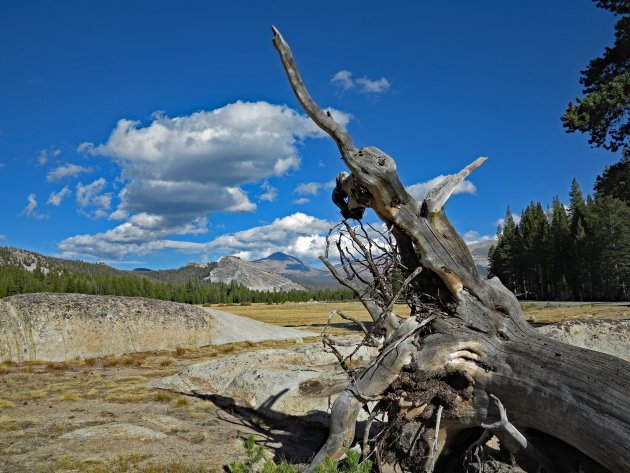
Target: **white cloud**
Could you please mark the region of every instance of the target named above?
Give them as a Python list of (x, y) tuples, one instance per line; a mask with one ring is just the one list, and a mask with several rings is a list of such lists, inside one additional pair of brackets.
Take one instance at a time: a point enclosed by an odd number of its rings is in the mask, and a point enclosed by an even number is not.
[(259, 198), (260, 201), (264, 201), (273, 202), (277, 197), (278, 193), (278, 189), (272, 186), (266, 181), (261, 184), (261, 189), (265, 191)]
[(181, 242), (169, 242), (160, 239), (173, 235), (199, 234), (207, 232), (207, 219), (201, 219), (191, 222), (169, 222), (165, 217), (153, 214), (140, 213), (132, 216), (129, 220), (108, 231), (91, 235), (77, 235), (63, 240), (59, 245), (64, 257), (88, 256), (96, 258), (109, 258), (118, 259), (130, 253), (142, 254), (167, 248), (180, 249), (196, 248), (197, 243)]
[[(503, 228), (503, 227), (505, 223), (505, 219), (503, 218), (499, 218), (495, 223), (496, 226)], [(517, 224), (518, 225), (519, 224), (521, 220), (521, 216), (516, 214), (512, 214), (513, 219), (516, 225)]]
[[(81, 151), (108, 156), (120, 166), (124, 183), (119, 208), (131, 213), (140, 212), (162, 215), (180, 219), (185, 213), (191, 221), (213, 211), (253, 211), (256, 207), (241, 188), (243, 184), (257, 182), (274, 175), (279, 176), (298, 168), (300, 164), (298, 145), (305, 138), (323, 138), (327, 136), (306, 116), (298, 113), (288, 107), (262, 102), (243, 102), (239, 101), (214, 110), (197, 112), (187, 116), (169, 117), (158, 114), (144, 127), (138, 122), (124, 119), (119, 121), (106, 143), (96, 146), (86, 143), (79, 147)], [(337, 122), (345, 126), (350, 115), (333, 110)], [(273, 192), (265, 197), (271, 198)]]
[(59, 166), (47, 174), (47, 181), (52, 182), (57, 181), (65, 177), (74, 177), (82, 173), (87, 173), (92, 171), (92, 169), (77, 165), (68, 163)]
[(464, 233), (463, 238), (465, 242), (469, 244), (476, 243), (483, 241), (493, 240), (497, 237), (490, 235), (481, 235), (476, 231), (472, 230)]
[(27, 205), (24, 209), (22, 213), (28, 217), (32, 218), (41, 219), (45, 218), (45, 215), (37, 213), (38, 204), (36, 196), (33, 192), (27, 196)]
[(386, 78), (382, 77), (377, 80), (371, 80), (365, 77), (354, 80), (360, 86), (361, 92), (365, 93), (374, 94), (378, 94), (382, 93), (386, 91), (390, 88), (390, 82)]
[(329, 190), (331, 190), (335, 188), (336, 186), (336, 179), (333, 179), (323, 184), (323, 188)]
[(109, 209), (111, 205), (112, 193), (101, 194), (108, 182), (103, 178), (99, 178), (86, 186), (79, 182), (76, 187), (76, 200), (79, 206), (83, 208), (90, 206), (99, 207), (102, 209)]
[[(79, 152), (107, 157), (120, 167), (121, 173), (115, 180), (121, 186), (115, 211), (104, 213), (112, 204), (113, 194), (103, 194), (104, 186), (98, 180), (87, 186), (77, 186), (77, 203), (82, 208), (89, 206), (97, 207), (91, 217), (107, 216), (111, 220), (124, 222), (109, 231), (92, 235), (77, 235), (63, 241), (59, 247), (68, 255), (89, 255), (100, 258), (109, 256), (119, 258), (128, 253), (141, 253), (166, 248), (184, 251), (194, 251), (205, 244), (168, 240), (168, 236), (203, 233), (207, 230), (207, 213), (216, 211), (251, 212), (257, 208), (243, 189), (242, 185), (262, 182), (260, 201), (274, 201), (278, 191), (265, 180), (272, 176), (282, 176), (300, 167), (299, 146), (305, 138), (328, 138), (306, 115), (300, 114), (288, 107), (264, 102), (239, 102), (209, 111), (200, 111), (187, 116), (169, 117), (157, 112), (148, 124), (124, 119), (120, 120), (105, 143), (98, 145), (84, 143), (77, 148)], [(330, 109), (338, 123), (345, 127), (350, 119), (350, 114)], [(157, 227), (145, 225), (146, 215), (156, 219)]]
[(278, 219), (269, 224), (234, 233), (221, 236), (206, 244), (208, 251), (220, 254), (236, 254), (240, 252), (248, 252), (250, 259), (262, 258), (274, 252), (279, 251), (290, 254), (302, 259), (311, 261), (324, 254), (325, 248), (325, 235), (333, 224), (329, 222), (300, 212)]
[[(431, 189), (438, 185), (442, 180), (449, 176), (439, 175), (429, 180), (411, 185), (406, 188), (411, 195), (418, 200), (423, 200)], [(476, 194), (476, 187), (471, 181), (465, 180), (453, 190), (453, 195), (464, 193), (472, 194)]]
[(351, 90), (355, 90), (360, 93), (376, 95), (381, 94), (390, 89), (391, 83), (386, 78), (382, 77), (380, 79), (374, 80), (370, 79), (365, 76), (354, 80), (352, 72), (345, 70), (340, 70), (332, 77), (331, 82), (339, 87), (343, 92)]
[(7, 239), (5, 235), (0, 234), (0, 241), (5, 241)]
[(301, 183), (294, 189), (294, 193), (301, 195), (309, 195), (316, 196), (319, 190), (322, 186), (322, 184), (315, 182), (309, 182), (307, 183)]
[(61, 149), (53, 149), (49, 151), (45, 149), (41, 149), (37, 157), (37, 161), (40, 166), (42, 166), (46, 164), (50, 158), (58, 157), (61, 153)]
[(347, 70), (340, 70), (332, 77), (331, 82), (337, 85), (344, 91), (351, 90), (354, 86), (354, 82), (352, 78), (352, 73)]
[(119, 209), (110, 214), (108, 218), (111, 220), (125, 220), (129, 217), (129, 213), (123, 210)]
[(118, 259), (132, 253), (141, 254), (167, 249), (190, 253), (224, 255), (238, 255), (252, 259), (261, 258), (277, 251), (288, 253), (312, 262), (325, 251), (325, 235), (331, 226), (330, 222), (299, 212), (282, 218), (278, 218), (271, 223), (230, 234), (222, 235), (209, 242), (176, 241), (164, 238), (169, 235), (199, 233), (205, 232), (207, 221), (201, 220), (192, 225), (182, 224), (177, 227), (165, 227), (163, 218), (155, 215), (143, 214), (134, 215), (130, 220), (109, 231), (92, 235), (78, 235), (65, 240), (59, 245), (64, 257), (90, 256), (88, 257)]
[(64, 198), (72, 193), (72, 192), (68, 186), (66, 186), (58, 192), (51, 192), (47, 200), (47, 204), (55, 206), (59, 206), (62, 202)]
[(302, 197), (304, 198), (300, 198), (293, 200), (293, 204), (302, 205), (310, 202), (310, 198), (306, 198)]

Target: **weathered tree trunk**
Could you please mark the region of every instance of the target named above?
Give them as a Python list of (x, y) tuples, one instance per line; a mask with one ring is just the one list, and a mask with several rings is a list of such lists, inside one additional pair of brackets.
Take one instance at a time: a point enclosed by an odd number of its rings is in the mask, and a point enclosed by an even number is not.
[[(450, 176), (429, 192), (425, 200), (419, 203), (407, 192), (397, 176), (395, 161), (381, 150), (371, 147), (357, 149), (348, 133), (313, 101), (303, 83), (288, 45), (274, 27), (274, 43), (298, 100), (314, 122), (334, 139), (351, 174), (343, 173), (338, 177), (333, 199), (345, 217), (361, 218), (364, 208), (372, 208), (396, 238), (399, 256), (407, 275), (415, 274), (408, 283), (430, 310), (405, 319), (398, 318), (392, 311), (393, 304), (377, 304), (372, 298), (361, 298), (376, 323), (383, 325), (386, 334), (381, 356), (360, 374), (334, 404), (331, 415), (330, 436), (309, 467), (308, 472), (327, 457), (338, 458), (350, 445), (354, 436), (356, 418), (361, 408), (370, 400), (392, 399), (391, 391), (405, 379), (439, 379), (452, 394), (432, 395), (413, 393), (409, 386), (398, 392), (398, 404), (389, 410), (389, 423), (396, 418), (409, 422), (419, 418), (428, 427), (435, 425), (438, 404), (445, 407), (434, 452), (425, 453), (424, 469), (430, 470), (441, 453), (452, 455), (457, 443), (457, 434), (471, 428), (488, 427), (513, 451), (521, 449), (546, 470), (562, 469), (562, 459), (551, 459), (544, 445), (533, 445), (519, 433), (538, 431), (565, 442), (612, 472), (630, 471), (630, 364), (612, 356), (567, 345), (540, 335), (525, 322), (518, 301), (496, 278), (487, 280), (480, 277), (465, 243), (444, 215), (443, 206), (456, 186), (486, 159), (481, 157), (459, 173)], [(511, 419), (490, 426), (498, 417), (501, 402)], [(354, 282), (336, 274), (339, 280), (360, 293)]]

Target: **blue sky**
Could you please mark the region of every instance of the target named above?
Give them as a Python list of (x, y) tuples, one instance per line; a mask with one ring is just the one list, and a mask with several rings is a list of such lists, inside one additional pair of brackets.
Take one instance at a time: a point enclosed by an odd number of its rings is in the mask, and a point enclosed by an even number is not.
[(124, 270), (140, 265), (152, 268), (178, 267), (189, 261), (214, 260), (229, 253), (255, 259), (282, 250), (312, 263), (321, 251), (322, 235), (340, 216), (330, 200), (330, 183), (343, 168), (334, 144), (305, 118), (290, 88), (272, 42), (271, 24), (277, 26), (289, 43), (313, 97), (346, 124), (357, 146), (377, 146), (396, 159), (401, 180), (420, 196), (435, 177), (456, 172), (480, 155), (489, 159), (445, 208), (456, 228), (471, 241), (493, 235), (508, 203), (517, 214), (532, 200), (547, 204), (557, 194), (565, 201), (573, 176), (587, 193), (604, 166), (619, 160), (614, 154), (589, 147), (585, 136), (565, 134), (559, 119), (569, 100), (580, 94), (579, 71), (613, 42), (614, 17), (587, 0), (529, 1), (375, 2), (222, 2), (112, 1), (3, 2), (0, 6), (0, 184), (3, 217), (0, 221), (0, 243), (52, 255), (107, 262)]

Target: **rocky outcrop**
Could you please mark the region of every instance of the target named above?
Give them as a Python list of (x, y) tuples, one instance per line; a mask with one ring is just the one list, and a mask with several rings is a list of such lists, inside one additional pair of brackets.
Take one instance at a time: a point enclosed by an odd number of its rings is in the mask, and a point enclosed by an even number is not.
[[(339, 366), (336, 358), (332, 353), (325, 351), (321, 343), (300, 345), (286, 349), (262, 350), (209, 361), (193, 365), (175, 375), (155, 381), (150, 385), (155, 388), (166, 389), (182, 393), (208, 396), (251, 409), (270, 417), (281, 415), (308, 416), (308, 420), (325, 423), (328, 407), (339, 393), (348, 386), (349, 378)], [(362, 347), (353, 357), (354, 363), (365, 363), (377, 355), (376, 348)], [(339, 347), (343, 355), (349, 355), (355, 347)]]
[(234, 280), (238, 283), (243, 285), (253, 290), (277, 292), (282, 291), (306, 291), (307, 289), (297, 284), (282, 276), (265, 270), (248, 261), (232, 256), (228, 256), (221, 259), (206, 279), (212, 282), (220, 282), (229, 283)]
[(296, 339), (315, 334), (263, 323), (216, 310), (183, 304), (149, 299), (114, 296), (93, 296), (78, 294), (43, 294), (26, 294), (0, 299), (0, 360), (24, 361), (28, 360), (61, 361), (77, 358), (90, 358), (136, 352), (162, 350), (174, 350), (179, 347), (194, 347), (243, 341), (258, 341), (270, 339)]
[(584, 348), (605, 353), (630, 361), (630, 319), (596, 319), (592, 320), (576, 320), (547, 325), (539, 328), (539, 331), (559, 341)]
[[(233, 403), (238, 406), (255, 410), (261, 414), (269, 416), (288, 415), (305, 417), (306, 420), (325, 423), (327, 419), (325, 414), (336, 397), (349, 383), (347, 375), (341, 370), (335, 356), (324, 349), (321, 344), (305, 344), (281, 350), (265, 350), (214, 360), (193, 365), (175, 375), (154, 381), (152, 387), (171, 390), (181, 393), (214, 397), (217, 401)], [(607, 353), (625, 359), (630, 359), (630, 320), (613, 320), (573, 321), (541, 327), (539, 331), (563, 342)], [(353, 358), (355, 363), (364, 364), (377, 354), (376, 348), (363, 347)], [(338, 347), (344, 356), (352, 352), (354, 347)]]

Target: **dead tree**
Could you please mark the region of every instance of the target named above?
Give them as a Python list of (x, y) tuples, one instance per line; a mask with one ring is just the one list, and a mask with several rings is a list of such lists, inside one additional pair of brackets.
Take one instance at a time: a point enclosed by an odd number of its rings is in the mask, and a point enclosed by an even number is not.
[[(332, 196), (345, 218), (361, 219), (365, 209), (371, 207), (395, 237), (397, 250), (409, 287), (426, 309), (408, 318), (397, 317), (389, 301), (360, 296), (372, 319), (384, 330), (384, 344), (379, 357), (359, 374), (332, 406), (329, 438), (308, 467), (309, 473), (327, 457), (339, 458), (352, 443), (358, 412), (371, 401), (378, 402), (377, 409), (387, 410), (387, 426), (380, 438), (390, 436), (389, 445), (380, 444), (382, 456), (388, 448), (412, 469), (458, 471), (453, 466), (485, 427), (496, 434), (510, 452), (520, 452), (547, 471), (565, 471), (564, 459), (554, 458), (549, 446), (558, 439), (612, 472), (630, 471), (630, 364), (614, 357), (564, 344), (537, 333), (524, 319), (517, 299), (497, 278), (486, 280), (478, 274), (466, 245), (444, 214), (443, 207), (457, 185), (486, 160), (481, 157), (459, 172), (444, 179), (420, 203), (407, 192), (397, 176), (395, 160), (376, 147), (356, 148), (349, 133), (315, 103), (304, 85), (288, 44), (274, 27), (274, 42), (295, 95), (310, 118), (335, 141), (350, 174), (340, 173)], [(361, 290), (349, 276), (337, 273), (338, 279), (361, 294)]]

